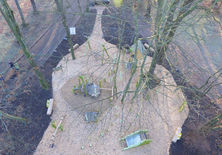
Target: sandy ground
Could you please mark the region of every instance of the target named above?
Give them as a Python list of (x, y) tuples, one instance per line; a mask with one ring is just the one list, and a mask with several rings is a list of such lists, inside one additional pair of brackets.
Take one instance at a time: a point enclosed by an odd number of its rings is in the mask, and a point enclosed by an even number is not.
[[(55, 103), (53, 110), (52, 120), (54, 120), (56, 125), (59, 123), (61, 117), (65, 116), (64, 120), (62, 124), (64, 130), (58, 132), (54, 141), (50, 140), (55, 129), (50, 124), (46, 131), (35, 153), (36, 155), (55, 154), (69, 155), (76, 154), (140, 154), (163, 155), (169, 154), (169, 150), (171, 142), (177, 128), (182, 126), (188, 114), (188, 109), (186, 105), (182, 112), (179, 111), (180, 106), (184, 103), (185, 99), (181, 90), (177, 88), (172, 76), (163, 66), (157, 66), (155, 73), (162, 80), (160, 85), (145, 94), (140, 93), (134, 101), (131, 100), (132, 94), (127, 95), (125, 102), (122, 104), (120, 101), (121, 97), (117, 98), (112, 101), (102, 99), (110, 95), (110, 91), (102, 91), (100, 98), (95, 99), (72, 94), (72, 87), (77, 84), (78, 75), (84, 75), (90, 80), (98, 84), (98, 81), (102, 80), (102, 87), (110, 89), (112, 86), (113, 68), (115, 68), (114, 63), (117, 57), (118, 49), (113, 45), (108, 43), (102, 38), (101, 21), (101, 15), (104, 8), (97, 6), (97, 17), (93, 32), (88, 42), (79, 47), (76, 51), (76, 60), (71, 60), (71, 54), (66, 55), (60, 62), (57, 67), (62, 66), (61, 70), (54, 72), (52, 76), (53, 96)], [(125, 151), (123, 151), (119, 140), (123, 137), (139, 129), (148, 129), (149, 138), (153, 140), (150, 144)], [(123, 91), (130, 77), (130, 71), (125, 66), (125, 62), (128, 58), (128, 54), (121, 54), (119, 69), (117, 73), (117, 86), (118, 92)], [(99, 111), (98, 123), (86, 123), (84, 120), (84, 112), (96, 109)], [(139, 68), (132, 81), (138, 81)], [(148, 57), (146, 63), (146, 69), (150, 64), (152, 59)], [(106, 47), (109, 55), (104, 54), (102, 44)], [(131, 83), (130, 90), (135, 90), (135, 82)], [(50, 149), (49, 145), (54, 142), (54, 147)]]

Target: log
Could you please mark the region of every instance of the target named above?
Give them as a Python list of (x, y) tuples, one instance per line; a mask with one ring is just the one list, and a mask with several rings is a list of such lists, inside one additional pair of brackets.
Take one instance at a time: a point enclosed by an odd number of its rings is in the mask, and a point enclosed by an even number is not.
[(53, 104), (53, 99), (50, 99), (49, 102), (48, 110), (47, 111), (47, 115), (51, 115), (52, 114)]
[(63, 121), (66, 115), (63, 115), (61, 118), (59, 123), (57, 127), (56, 128), (56, 129), (53, 134), (50, 140), (51, 142), (49, 146), (51, 148), (55, 147), (54, 146), (54, 141), (59, 128)]
[[(75, 44), (73, 47), (74, 51), (75, 50), (79, 47), (79, 44)], [(69, 49), (69, 53), (71, 50), (72, 49)]]
[(151, 52), (155, 52), (155, 50), (146, 43), (144, 45), (147, 50), (148, 48)]

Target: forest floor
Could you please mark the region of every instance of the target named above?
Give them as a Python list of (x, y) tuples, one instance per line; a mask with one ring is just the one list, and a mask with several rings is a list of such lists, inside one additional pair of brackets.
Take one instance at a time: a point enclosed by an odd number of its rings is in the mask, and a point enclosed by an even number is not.
[[(13, 0), (8, 1), (8, 2), (13, 11), (15, 15), (16, 20), (24, 37), (25, 42), (38, 65), (43, 65), (55, 49), (61, 42), (61, 38), (65, 38), (65, 31), (61, 22), (60, 17), (56, 9), (55, 1), (47, 1), (41, 0), (36, 2), (38, 12), (34, 14), (30, 5), (30, 1), (24, 0), (20, 2), (21, 8), (23, 12), (25, 19), (28, 24), (25, 28), (21, 24), (21, 20), (16, 7)], [(4, 74), (8, 71), (9, 67), (9, 62), (16, 62), (20, 60), (20, 58), (24, 56), (13, 34), (10, 30), (6, 22), (2, 16), (0, 16), (0, 50), (1, 50), (0, 57), (0, 73)], [(80, 5), (74, 5), (74, 3), (77, 3), (76, 0), (72, 1), (67, 0), (64, 5), (68, 6), (66, 10), (67, 22), (68, 26), (74, 25), (80, 17), (81, 13), (79, 12), (83, 11), (86, 6), (86, 0), (80, 2)]]
[[(17, 22), (20, 27), (20, 28), (25, 39), (25, 41), (29, 48), (30, 48), (34, 45), (38, 38), (42, 35), (44, 31), (48, 29), (49, 25), (56, 22), (57, 18), (56, 11), (55, 13), (56, 7), (54, 1), (44, 0), (36, 1), (38, 12), (37, 14), (34, 14), (32, 8), (31, 4), (29, 0), (25, 0), (19, 1), (19, 3), (23, 12), (24, 18), (28, 24), (25, 28), (21, 25), (22, 23), (17, 9), (14, 1), (12, 0), (8, 0), (10, 1), (7, 1), (9, 5), (13, 11)], [(22, 53), (18, 44), (15, 39), (15, 38), (8, 25), (3, 17), (4, 16), (0, 16), (0, 48), (1, 52), (0, 57), (0, 63), (1, 67), (0, 72), (4, 72), (6, 70), (2, 70), (8, 67), (8, 62), (11, 61), (15, 61), (18, 57), (22, 55)], [(43, 21), (45, 22), (40, 22)]]
[[(22, 117), (27, 119), (29, 121), (27, 123), (15, 122), (17, 121), (3, 119), (7, 126), (7, 129), (2, 126), (3, 128), (0, 129), (0, 154), (32, 154), (36, 147), (40, 141), (45, 130), (49, 126), (50, 118), (46, 114), (46, 100), (52, 97), (51, 81), (51, 77), (53, 69), (57, 64), (68, 52), (69, 46), (67, 40), (62, 39), (62, 41), (47, 61), (42, 65), (45, 67), (41, 67), (41, 70), (50, 85), (50, 89), (46, 91), (41, 88), (39, 81), (36, 77), (31, 68), (24, 57), (18, 62), (20, 69), (17, 76), (11, 69), (5, 78), (9, 79), (5, 82), (6, 88), (1, 85), (0, 90), (0, 95), (1, 103), (0, 107), (2, 111)], [(87, 40), (87, 36), (91, 34), (93, 26), (95, 21), (96, 11), (92, 10), (87, 14), (83, 15), (80, 19), (75, 25), (77, 34), (72, 37), (73, 43), (81, 45)]]

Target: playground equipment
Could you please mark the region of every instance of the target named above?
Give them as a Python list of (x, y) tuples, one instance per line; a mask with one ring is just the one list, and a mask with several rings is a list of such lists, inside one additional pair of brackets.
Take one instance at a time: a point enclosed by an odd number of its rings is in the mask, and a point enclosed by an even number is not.
[(94, 83), (88, 83), (88, 81), (84, 79), (84, 77), (83, 76), (79, 76), (79, 84), (76, 88), (76, 86), (73, 87), (73, 93), (76, 94), (77, 92), (84, 93), (84, 96), (88, 95), (96, 98), (100, 95), (100, 90), (99, 86)]
[(148, 131), (146, 130), (139, 130), (125, 137), (120, 140), (122, 145), (123, 145), (124, 149), (122, 150), (126, 150), (132, 148), (133, 148), (147, 144), (148, 144), (153, 141), (150, 139), (148, 139), (147, 134)]
[(85, 115), (85, 119), (88, 123), (91, 122), (97, 122), (97, 118), (99, 113), (97, 112), (86, 112)]

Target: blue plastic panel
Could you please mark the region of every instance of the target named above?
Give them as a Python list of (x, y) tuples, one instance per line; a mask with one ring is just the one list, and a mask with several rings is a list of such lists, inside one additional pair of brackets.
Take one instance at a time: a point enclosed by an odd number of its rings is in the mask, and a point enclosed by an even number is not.
[(135, 146), (135, 145), (139, 145), (140, 144), (142, 140), (141, 139), (140, 134), (135, 134), (137, 135), (133, 135), (126, 138), (126, 142), (128, 147)]

